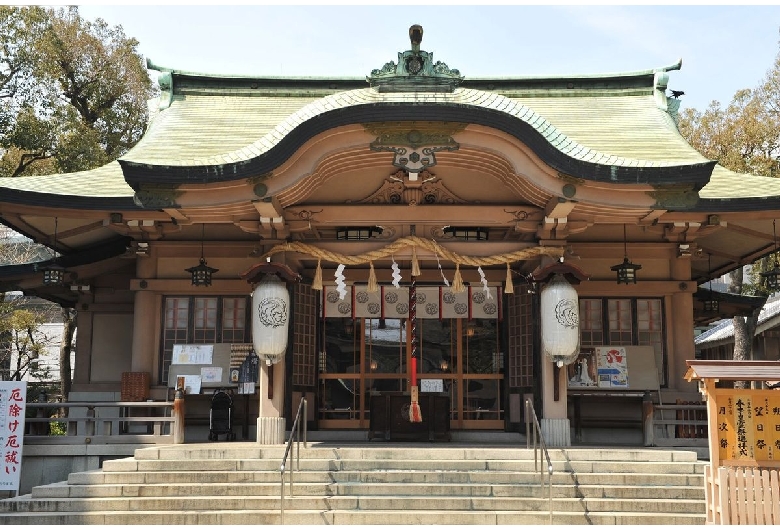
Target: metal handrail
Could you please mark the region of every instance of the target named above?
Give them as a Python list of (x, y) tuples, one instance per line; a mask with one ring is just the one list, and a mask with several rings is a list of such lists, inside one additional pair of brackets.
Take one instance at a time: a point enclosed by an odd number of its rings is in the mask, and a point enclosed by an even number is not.
[[(285, 496), (284, 492), (285, 486), (285, 466), (294, 440), (297, 440), (296, 447), (297, 451), (295, 468), (300, 469), (300, 450), (301, 428), (303, 428), (303, 436), (304, 448), (308, 448), (306, 437), (307, 430), (305, 418), (307, 417), (307, 402), (305, 398), (302, 398), (291, 430), (290, 438), (287, 443), (285, 453), (280, 466), (281, 485), (280, 494), (280, 523), (284, 525), (284, 508)], [(293, 497), (293, 485), (294, 481), (293, 472), (293, 466), (289, 465), (290, 477), (290, 497)], [(302, 415), (304, 420), (300, 421)]]
[[(553, 523), (552, 486), (552, 482), (553, 468), (536, 413), (532, 403), (530, 399), (525, 399), (525, 406), (526, 433), (527, 449), (530, 449), (531, 439), (533, 439), (535, 472), (538, 468), (540, 475), (541, 487), (544, 488), (544, 475), (542, 455), (546, 458), (547, 463), (548, 481), (549, 507), (549, 524)], [(540, 449), (538, 462), (537, 459), (537, 440), (538, 438)]]

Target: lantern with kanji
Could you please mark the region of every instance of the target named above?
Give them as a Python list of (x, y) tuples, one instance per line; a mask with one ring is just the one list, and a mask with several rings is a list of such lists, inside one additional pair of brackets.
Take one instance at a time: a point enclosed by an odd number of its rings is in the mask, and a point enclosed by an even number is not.
[(580, 330), (579, 325), (579, 305), (578, 294), (569, 279), (577, 283), (588, 277), (577, 268), (561, 261), (537, 271), (533, 275), (533, 279), (539, 283), (543, 283), (540, 294), (540, 306), (542, 349), (545, 355), (560, 367), (575, 361), (579, 353)]
[(256, 284), (252, 294), (252, 336), (253, 348), (258, 357), (268, 364), (275, 364), (283, 359), (286, 351), (290, 316), (290, 298), (287, 285), (279, 276), (289, 281), (297, 280), (301, 277), (284, 265), (269, 262), (254, 267), (242, 275), (246, 279), (251, 282), (262, 275), (262, 279)]

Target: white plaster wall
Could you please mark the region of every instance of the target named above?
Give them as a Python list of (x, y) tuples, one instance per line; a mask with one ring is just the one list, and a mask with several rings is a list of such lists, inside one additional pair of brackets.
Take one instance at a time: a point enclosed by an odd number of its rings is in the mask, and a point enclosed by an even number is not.
[(96, 313), (93, 317), (92, 360), (90, 382), (120, 381), (122, 372), (131, 371), (133, 324), (133, 313), (113, 314), (102, 314)]

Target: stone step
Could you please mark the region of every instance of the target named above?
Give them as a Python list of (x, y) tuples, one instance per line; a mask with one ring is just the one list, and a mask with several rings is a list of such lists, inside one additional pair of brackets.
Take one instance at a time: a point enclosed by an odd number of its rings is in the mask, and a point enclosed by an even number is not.
[[(290, 497), (288, 472), (285, 524), (549, 524), (550, 491), (541, 485), (532, 450), (513, 447), (430, 446), (421, 444), (350, 446), (315, 444), (300, 452), (300, 470), (295, 471), (295, 497)], [(217, 443), (156, 446), (137, 450), (134, 457), (106, 461), (102, 470), (71, 473), (67, 481), (34, 488), (31, 494), (0, 502), (0, 524), (224, 524), (279, 524), (280, 462), (285, 447), (240, 443)], [(703, 462), (697, 460), (695, 452), (646, 449), (596, 449), (553, 449), (552, 504), (555, 524), (704, 524)], [(296, 453), (287, 463), (288, 471), (298, 459)]]
[[(285, 525), (409, 525), (414, 524), (437, 525), (541, 525), (550, 523), (549, 512), (523, 511), (486, 512), (476, 511), (454, 511), (446, 512), (431, 510), (411, 512), (383, 511), (370, 512), (343, 510), (322, 511), (318, 510), (286, 510), (284, 517)], [(281, 524), (281, 516), (278, 510), (208, 511), (153, 511), (147, 512), (129, 511), (109, 512), (99, 511), (86, 513), (70, 512), (31, 514), (0, 515), (0, 524), (63, 525), (139, 525), (159, 525), (162, 521), (167, 525), (216, 525)], [(704, 524), (705, 515), (625, 512), (621, 513), (609, 512), (600, 513), (564, 512), (554, 511), (552, 517), (553, 524), (560, 525), (681, 525)]]
[[(533, 471), (477, 471), (443, 470), (434, 471), (411, 470), (332, 471), (294, 471), (293, 480), (298, 483), (348, 483), (429, 483), (526, 484), (532, 485), (540, 483), (540, 473)], [(165, 471), (157, 472), (111, 472), (89, 471), (70, 474), (67, 482), (71, 485), (114, 484), (136, 485), (147, 484), (229, 483), (234, 484), (261, 483), (280, 484), (281, 477), (279, 471), (226, 471), (190, 472)], [(692, 473), (673, 474), (643, 473), (624, 474), (614, 473), (583, 473), (557, 472), (552, 475), (553, 484), (590, 484), (606, 486), (611, 485), (684, 486), (703, 487), (703, 475)], [(33, 494), (39, 491), (47, 486), (33, 487)], [(285, 481), (290, 482), (290, 472), (285, 472)]]
[[(371, 495), (341, 495), (329, 497), (296, 495), (286, 499), (286, 507), (291, 510), (341, 510), (414, 512), (432, 509), (442, 512), (463, 510), (490, 511), (522, 510), (527, 511), (547, 511), (550, 505), (549, 499), (544, 497), (488, 497), (424, 495), (417, 496)], [(17, 504), (18, 511), (39, 512), (154, 511), (200, 511), (272, 510), (279, 509), (279, 494), (270, 496), (227, 495), (218, 497), (204, 496), (120, 497), (18, 499)], [(691, 513), (691, 509), (704, 511), (704, 500), (677, 499), (672, 504), (668, 500), (644, 499), (595, 499), (559, 498), (553, 497), (552, 502), (554, 511), (621, 512)]]
[[(438, 470), (442, 469), (467, 471), (478, 470), (532, 472), (538, 468), (533, 460), (509, 459), (496, 459), (438, 460), (432, 457), (424, 459), (395, 457), (391, 459), (364, 458), (360, 459), (348, 458), (314, 458), (308, 456), (287, 463), (287, 470), (291, 467), (307, 471), (318, 470), (338, 471), (343, 470)], [(192, 458), (179, 460), (166, 459), (162, 460), (148, 460), (120, 459), (105, 462), (103, 469), (108, 472), (117, 471), (270, 471), (280, 472), (280, 462), (268, 459), (230, 459), (218, 460)], [(600, 473), (618, 472), (623, 473), (688, 473), (703, 474), (703, 463), (695, 461), (628, 462), (620, 461), (572, 461), (552, 461), (553, 472)]]
[[(308, 471), (300, 470), (293, 473), (294, 482), (320, 482), (324, 483), (339, 482), (386, 483), (388, 482), (409, 483), (482, 483), (505, 484), (537, 484), (540, 480), (540, 473), (535, 471), (521, 472), (514, 471), (408, 470), (335, 471)], [(91, 471), (71, 474), (67, 483), (75, 485), (97, 484), (146, 483), (184, 484), (196, 482), (209, 483), (279, 483), (281, 478), (279, 472), (248, 471), (195, 473), (169, 472), (120, 473)], [(581, 473), (559, 472), (552, 475), (552, 483), (557, 484), (629, 485), (655, 485), (703, 487), (703, 476), (698, 474), (669, 474), (647, 473), (620, 474), (614, 473)], [(290, 482), (290, 473), (285, 471), (285, 481)]]
[[(455, 497), (479, 496), (486, 497), (530, 497), (541, 495), (539, 482), (532, 484), (460, 483), (422, 482), (413, 483), (393, 482), (365, 482), (311, 483), (298, 481), (294, 485), (295, 496), (373, 496), (380, 495), (403, 496), (436, 496), (447, 495)], [(279, 496), (281, 484), (268, 482), (261, 484), (214, 483), (172, 484), (167, 483), (130, 485), (125, 484), (75, 485), (60, 483), (34, 488), (30, 499), (135, 497), (194, 496), (228, 496), (240, 494), (244, 496)], [(704, 488), (683, 486), (630, 486), (566, 485), (554, 484), (552, 490), (552, 496), (557, 498), (570, 497), (598, 498), (655, 499), (659, 498), (678, 499), (704, 499)], [(288, 483), (285, 491), (289, 491)]]
[[(392, 447), (383, 446), (371, 447), (360, 445), (354, 447), (332, 446), (325, 444), (309, 444), (306, 448), (300, 444), (301, 457), (316, 459), (364, 459), (389, 460), (412, 456), (416, 459), (456, 460), (514, 459), (534, 461), (534, 449), (501, 446), (493, 447), (454, 447), (450, 446), (434, 447), (427, 445), (406, 444)], [(235, 460), (268, 459), (281, 461), (285, 451), (285, 446), (265, 446), (243, 442), (218, 442), (207, 444), (172, 445), (137, 449), (134, 454), (135, 460)], [(610, 449), (596, 448), (590, 449), (569, 448), (548, 450), (551, 460), (560, 461), (576, 460), (642, 462), (676, 461), (697, 462), (696, 452), (691, 451), (662, 450), (656, 449)]]
[(703, 473), (671, 474), (639, 473), (579, 473), (575, 476), (558, 473), (553, 475), (554, 484), (559, 477), (568, 477), (572, 480), (577, 480), (580, 484), (603, 485), (652, 485), (704, 487), (704, 478)]

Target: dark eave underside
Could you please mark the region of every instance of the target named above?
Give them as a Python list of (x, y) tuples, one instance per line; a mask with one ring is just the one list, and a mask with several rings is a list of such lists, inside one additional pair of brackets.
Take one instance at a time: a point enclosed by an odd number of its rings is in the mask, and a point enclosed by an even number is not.
[(721, 213), (728, 212), (737, 212), (760, 211), (780, 209), (780, 197), (774, 196), (772, 197), (756, 197), (738, 198), (716, 199), (701, 199), (693, 206), (686, 210), (692, 212), (717, 212)]
[[(4, 188), (2, 202), (51, 208), (76, 209), (98, 211), (121, 211), (146, 210), (141, 206), (137, 205), (131, 197), (93, 197), (42, 193)], [(88, 186), (89, 182), (84, 182), (80, 185)]]
[[(58, 256), (56, 263), (66, 268), (71, 268), (95, 263), (124, 254), (132, 238), (124, 236), (118, 236), (112, 240), (103, 242), (99, 245), (68, 254)], [(53, 259), (48, 261), (15, 265), (7, 265), (0, 267), (0, 288), (6, 288), (19, 279), (36, 272), (53, 263)]]

